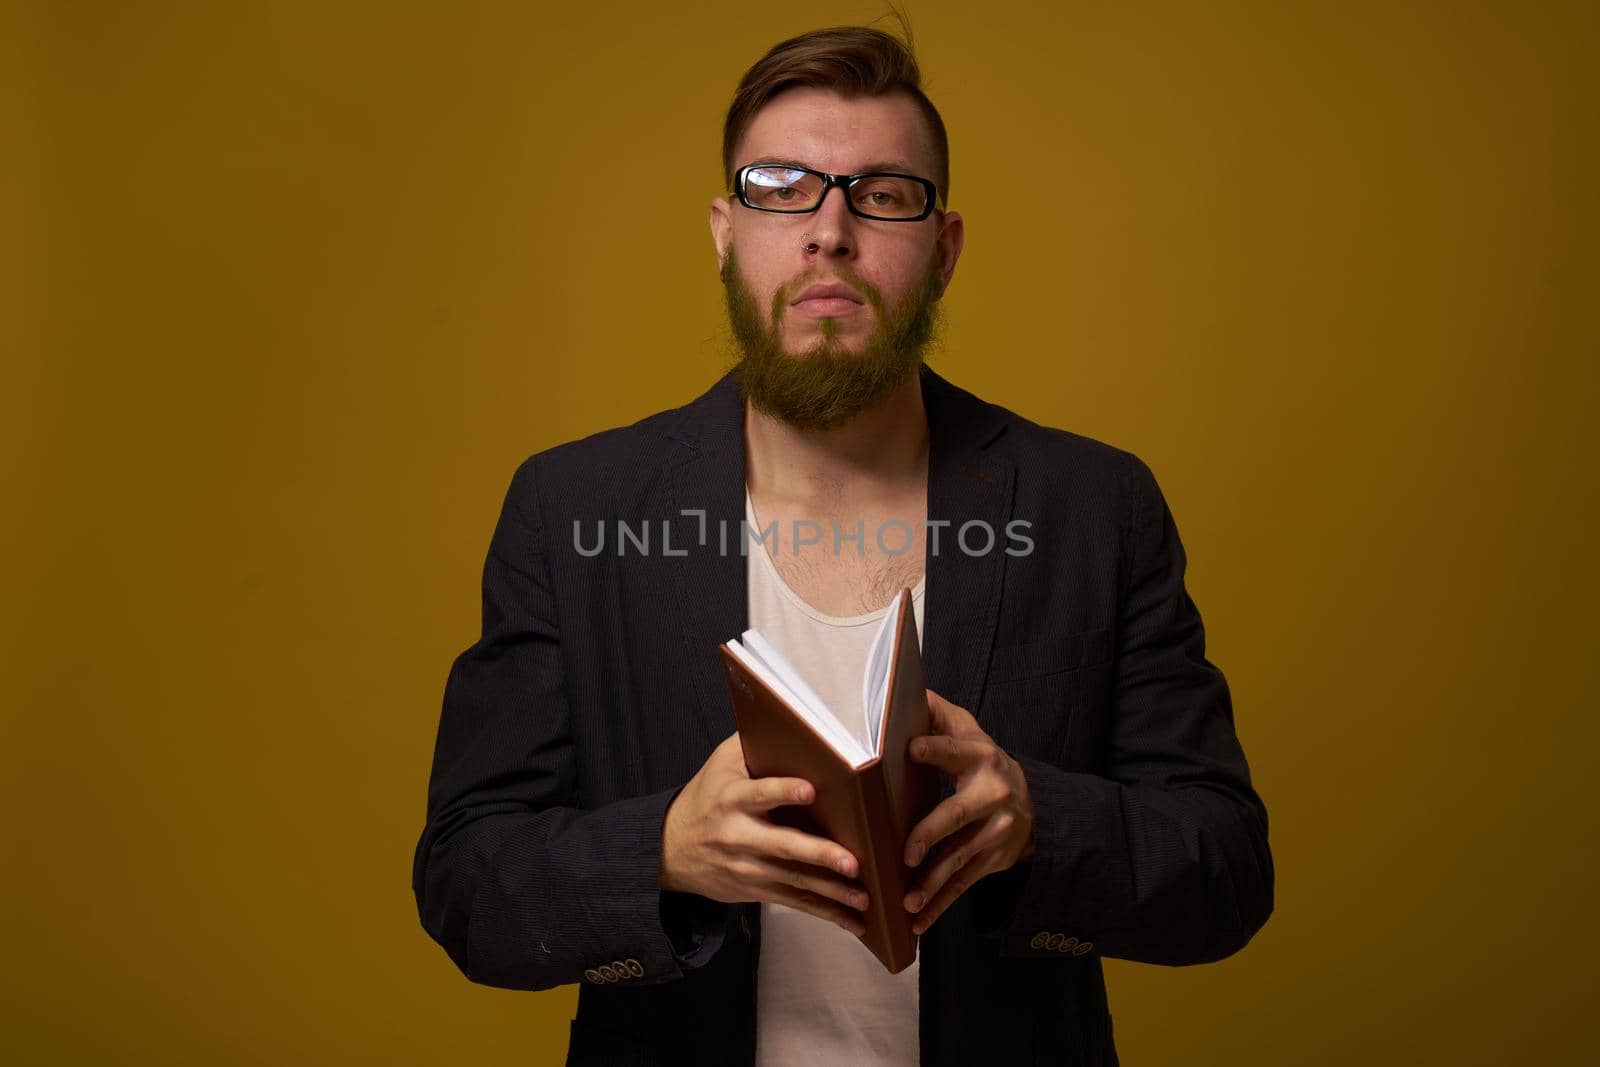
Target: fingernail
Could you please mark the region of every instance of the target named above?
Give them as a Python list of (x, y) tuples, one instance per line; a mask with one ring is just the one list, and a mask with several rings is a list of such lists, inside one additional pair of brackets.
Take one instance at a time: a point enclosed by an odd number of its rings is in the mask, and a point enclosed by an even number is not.
[(926, 902), (926, 895), (920, 892), (912, 894), (908, 902), (910, 910), (914, 912), (921, 909)]
[(802, 787), (796, 787), (792, 792), (793, 799), (797, 801), (804, 801), (806, 797), (806, 790)]
[(835, 865), (838, 871), (842, 874), (848, 877), (850, 874), (850, 860), (842, 858)]
[(921, 935), (924, 931), (926, 927), (925, 923), (920, 920), (912, 924), (912, 930), (914, 934)]
[(851, 894), (851, 901), (852, 905), (859, 909), (865, 909), (868, 904), (868, 899), (865, 893), (856, 892)]

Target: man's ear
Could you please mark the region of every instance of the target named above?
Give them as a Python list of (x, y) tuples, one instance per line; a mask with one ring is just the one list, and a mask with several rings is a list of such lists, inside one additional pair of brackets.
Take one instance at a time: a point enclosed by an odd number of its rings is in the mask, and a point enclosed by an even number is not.
[(940, 265), (941, 289), (941, 297), (952, 281), (958, 259), (964, 246), (964, 221), (958, 212), (950, 211), (944, 215), (936, 241)]
[(711, 199), (709, 221), (720, 272), (725, 268), (732, 241), (732, 228), (731, 205), (727, 197), (720, 196)]

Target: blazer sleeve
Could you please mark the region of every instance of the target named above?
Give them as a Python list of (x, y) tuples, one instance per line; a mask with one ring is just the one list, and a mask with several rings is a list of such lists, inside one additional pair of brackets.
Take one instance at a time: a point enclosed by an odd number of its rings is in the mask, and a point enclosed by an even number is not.
[(1184, 585), (1186, 559), (1172, 515), (1149, 467), (1133, 456), (1131, 566), (1119, 607), (1113, 698), (1105, 775), (1071, 772), (1028, 756), (1013, 754), (1024, 772), (1035, 814), (1035, 852), (1030, 860), (976, 882), (972, 904), (979, 932), (1000, 940), (1004, 955), (1054, 955), (1075, 950), (1141, 962), (1180, 965), (1217, 961), (1244, 947), (1274, 909), (1274, 876), (1265, 806), (1255, 791), (1234, 725), (1229, 688), (1221, 672), (1205, 658), (1202, 620)]
[(707, 961), (722, 944), (731, 908), (693, 895), (662, 893), (659, 880), (662, 820), (681, 786), (588, 809), (580, 808), (571, 715), (563, 681), (561, 645), (538, 505), (535, 456), (524, 462), (514, 476), (491, 540), (483, 573), (481, 637), (455, 660), (447, 678), (428, 789), (425, 824), (413, 857), (413, 889), (422, 925), (469, 980), (490, 986), (535, 990), (581, 981), (643, 985), (673, 980)]

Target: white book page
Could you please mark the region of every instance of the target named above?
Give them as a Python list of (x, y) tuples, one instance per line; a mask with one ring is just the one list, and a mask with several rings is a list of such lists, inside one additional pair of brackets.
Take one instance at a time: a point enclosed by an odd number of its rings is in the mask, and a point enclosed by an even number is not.
[(863, 677), (863, 703), (871, 755), (877, 755), (881, 736), (881, 727), (886, 710), (885, 706), (888, 696), (887, 687), (890, 663), (894, 647), (895, 630), (901, 603), (907, 594), (902, 590), (890, 607), (873, 642)]
[(772, 641), (757, 629), (752, 628), (745, 631), (742, 637), (743, 644), (778, 676), (790, 690), (804, 702), (810, 710), (832, 714), (832, 709), (828, 708), (825, 702), (809, 685)]
[[(729, 642), (729, 648), (738, 658), (765, 682), (821, 736), (823, 740), (853, 767), (866, 763), (872, 756), (808, 687), (779, 651), (756, 630), (747, 630), (741, 640)], [(805, 696), (788, 683), (791, 679), (804, 691)]]

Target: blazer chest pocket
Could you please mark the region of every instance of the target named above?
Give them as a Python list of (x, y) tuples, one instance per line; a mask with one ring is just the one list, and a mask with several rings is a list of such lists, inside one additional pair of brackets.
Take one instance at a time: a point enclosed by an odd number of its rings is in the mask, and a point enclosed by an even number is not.
[(995, 647), (993, 652), (982, 703), (981, 725), (1005, 748), (1063, 767), (1070, 761), (1074, 733), (1093, 727), (1089, 720), (1099, 714), (1109, 695), (1112, 661), (1112, 631), (1108, 628), (1071, 633), (1062, 638)]

